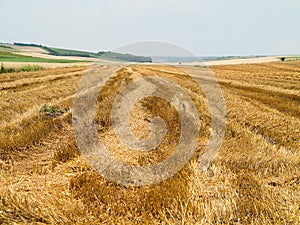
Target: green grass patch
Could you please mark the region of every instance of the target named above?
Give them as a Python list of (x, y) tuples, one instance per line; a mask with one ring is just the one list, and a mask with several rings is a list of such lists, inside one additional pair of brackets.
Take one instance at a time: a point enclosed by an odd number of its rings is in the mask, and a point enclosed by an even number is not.
[(56, 113), (58, 110), (57, 106), (51, 105), (53, 106), (48, 106), (46, 103), (40, 110), (40, 112), (50, 114), (52, 115)]
[(3, 73), (7, 73), (22, 72), (26, 72), (35, 71), (44, 70), (45, 68), (41, 66), (37, 65), (26, 65), (22, 67), (18, 68), (12, 68), (4, 67), (3, 63), (2, 62), (0, 69), (0, 74)]
[(44, 70), (45, 68), (41, 66), (37, 65), (26, 65), (22, 67), (17, 69), (17, 72), (26, 72), (35, 71)]

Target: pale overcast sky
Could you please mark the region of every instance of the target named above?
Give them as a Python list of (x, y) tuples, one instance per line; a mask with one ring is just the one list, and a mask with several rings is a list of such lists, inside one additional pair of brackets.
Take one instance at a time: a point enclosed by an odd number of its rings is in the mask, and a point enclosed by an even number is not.
[(177, 44), (201, 56), (208, 55), (242, 55), (275, 54), (300, 54), (300, 0), (179, 0), (63, 0), (0, 0), (0, 23), (2, 28), (0, 34), (0, 42), (25, 42), (42, 44), (50, 46), (92, 51), (109, 50), (133, 42), (149, 40), (163, 41)]

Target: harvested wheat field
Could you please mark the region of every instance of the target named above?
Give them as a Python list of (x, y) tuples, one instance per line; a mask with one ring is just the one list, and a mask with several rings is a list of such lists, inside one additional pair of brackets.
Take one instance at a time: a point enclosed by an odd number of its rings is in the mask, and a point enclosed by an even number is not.
[[(173, 177), (156, 185), (139, 187), (123, 186), (103, 178), (91, 169), (80, 153), (74, 137), (72, 123), (72, 112), (74, 95), (78, 84), (87, 67), (59, 68), (30, 72), (0, 74), (0, 224), (245, 224), (300, 224), (300, 61), (288, 61), (257, 64), (223, 65), (211, 67), (220, 84), (226, 104), (226, 132), (223, 144), (215, 160), (206, 172), (200, 172), (198, 168), (197, 157), (203, 153), (203, 147), (208, 139), (210, 130), (210, 115), (207, 109), (204, 95), (194, 81), (176, 67), (155, 65), (132, 66), (119, 70), (116, 75), (110, 78), (98, 96), (96, 116), (97, 131), (106, 146), (117, 159), (133, 165), (150, 165), (162, 160), (168, 156), (177, 145), (180, 134), (177, 111), (166, 101), (152, 97), (146, 98), (136, 104), (132, 111), (130, 119), (133, 133), (141, 139), (147, 137), (150, 118), (157, 115), (165, 120), (168, 130), (164, 140), (155, 152), (138, 154), (122, 146), (111, 127), (110, 114), (114, 97), (128, 84), (139, 77), (150, 76), (154, 73), (178, 83), (190, 96), (198, 111), (201, 122), (199, 142), (199, 147), (194, 157), (182, 170)], [(197, 70), (202, 68), (191, 66), (188, 70)]]

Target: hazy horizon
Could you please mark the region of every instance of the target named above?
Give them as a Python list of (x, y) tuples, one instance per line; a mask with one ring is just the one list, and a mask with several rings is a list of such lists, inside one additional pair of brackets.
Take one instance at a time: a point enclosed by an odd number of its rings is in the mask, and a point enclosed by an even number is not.
[(71, 2), (54, 0), (46, 1), (28, 0), (30, 1), (1, 0), (0, 5), (2, 11), (0, 17), (1, 23), (5, 25), (5, 30), (2, 32), (0, 42), (20, 42), (41, 44), (54, 47), (96, 52), (102, 50), (113, 50), (128, 43), (151, 40), (173, 43), (189, 50), (199, 56), (239, 56), (262, 55), (295, 55), (300, 53), (300, 30), (297, 23), (300, 19), (300, 1), (294, 0), (267, 0), (263, 2), (257, 0), (244, 2), (236, 0), (229, 0), (225, 2), (220, 0), (205, 1), (201, 0), (174, 1), (168, 0), (163, 1), (153, 0), (135, 0), (127, 1), (123, 0), (105, 1), (87, 0), (83, 3), (77, 0)]
[[(139, 56), (163, 58), (164, 57), (173, 58), (171, 57), (178, 58), (186, 58), (205, 57), (209, 58), (220, 57), (249, 57), (254, 56), (252, 57), (257, 57), (262, 56), (260, 57), (269, 56), (278, 56), (278, 54), (272, 54), (268, 55), (264, 54), (260, 54), (254, 55), (255, 54), (247, 55), (199, 55), (191, 56), (171, 55), (167, 55), (169, 54), (163, 55), (140, 54), (129, 51), (118, 51), (119, 49), (117, 48), (115, 49), (108, 49), (106, 50), (107, 52), (112, 51), (120, 53), (124, 53), (124, 54), (128, 53), (129, 54), (133, 54)], [(43, 45), (39, 43), (29, 42), (4, 42), (0, 41), (0, 44), (3, 44), (14, 45), (14, 43), (23, 44), (29, 44), (40, 45), (53, 48), (58, 48), (71, 50), (80, 51), (85, 51), (93, 53), (96, 53), (102, 50), (103, 49), (100, 49), (96, 51), (91, 51), (83, 49), (69, 48), (64, 47), (50, 46), (45, 43)], [(300, 55), (300, 53), (298, 54), (286, 54), (284, 55), (291, 56), (296, 56)]]

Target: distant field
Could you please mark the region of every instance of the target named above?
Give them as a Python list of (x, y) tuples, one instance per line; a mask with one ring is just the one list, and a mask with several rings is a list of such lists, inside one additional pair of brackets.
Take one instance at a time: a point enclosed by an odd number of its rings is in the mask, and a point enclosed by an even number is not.
[(74, 60), (58, 59), (53, 59), (39, 58), (35, 57), (27, 56), (22, 55), (7, 51), (1, 51), (0, 49), (0, 63), (3, 62), (28, 62), (47, 63), (68, 63), (83, 62), (87, 62), (85, 61)]
[[(157, 185), (142, 187), (131, 187), (119, 185), (104, 178), (93, 171), (80, 153), (75, 140), (72, 124), (73, 97), (84, 71), (89, 67), (62, 68), (20, 73), (0, 74), (0, 223), (7, 224), (218, 224), (271, 224), (300, 224), (300, 214), (299, 210), (300, 194), (300, 61), (288, 61), (257, 64), (225, 65), (211, 67), (221, 87), (227, 110), (227, 128), (224, 141), (219, 153), (206, 173), (199, 172), (196, 157), (175, 176)], [(161, 159), (174, 150), (180, 136), (179, 116), (173, 106), (160, 99), (150, 98), (139, 102), (133, 109), (129, 120), (132, 125), (132, 132), (140, 138), (148, 134), (149, 118), (159, 115), (164, 119), (168, 128), (165, 140), (161, 146), (153, 151), (133, 154), (115, 136), (110, 119), (111, 106), (120, 90), (138, 78), (156, 74), (179, 84), (193, 101), (201, 119), (201, 135), (197, 154), (201, 154), (208, 138), (210, 126), (210, 115), (206, 106), (205, 96), (193, 81), (186, 76), (182, 71), (171, 66), (145, 65), (125, 68), (109, 79), (98, 97), (97, 110), (95, 121), (98, 133), (110, 151), (118, 160), (140, 165), (151, 163), (157, 158)], [(205, 75), (197, 79), (205, 84), (209, 84), (210, 80)], [(196, 70), (202, 69), (194, 66), (185, 69)]]
[(290, 56), (286, 57), (286, 60), (291, 60), (289, 61), (294, 60), (300, 60), (300, 56)]
[(13, 49), (11, 47), (6, 45), (1, 45), (0, 43), (0, 50), (1, 48), (8, 49)]

